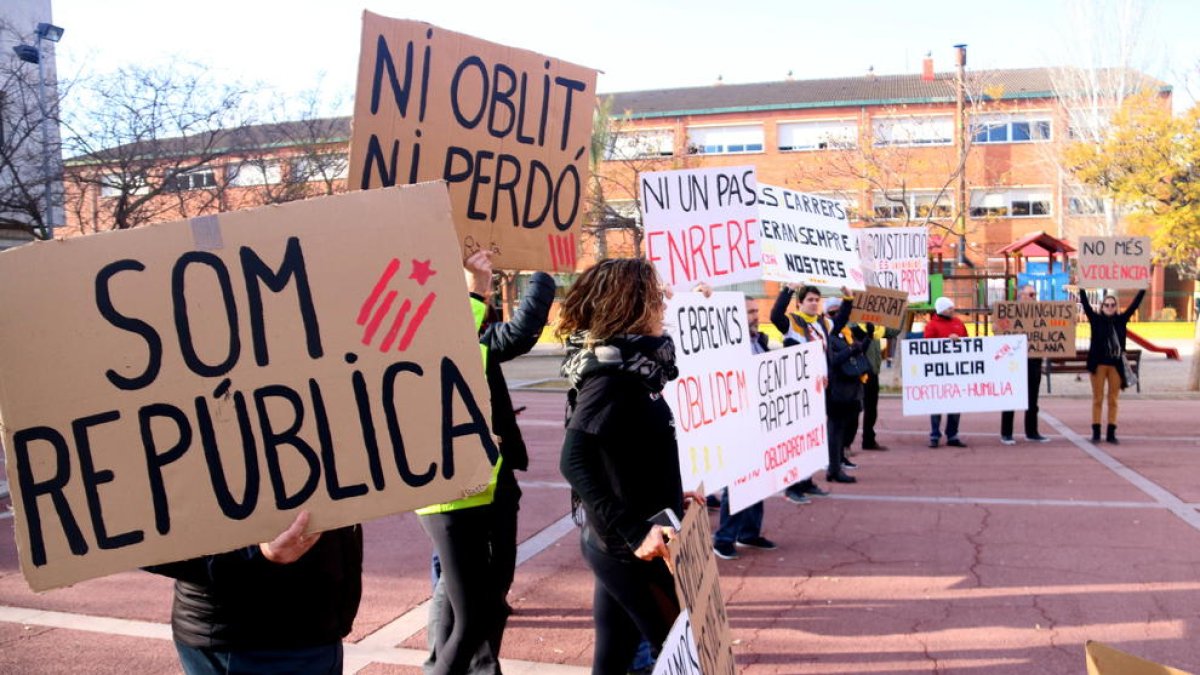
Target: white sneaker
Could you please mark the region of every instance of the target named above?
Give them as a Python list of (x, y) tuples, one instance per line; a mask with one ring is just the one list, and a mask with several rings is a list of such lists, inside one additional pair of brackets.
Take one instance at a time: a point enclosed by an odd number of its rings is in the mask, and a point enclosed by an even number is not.
[(1002, 445), (1008, 446), (1012, 446), (1016, 444), (1016, 442), (1013, 437), (1009, 436), (1002, 436), (1001, 441)]

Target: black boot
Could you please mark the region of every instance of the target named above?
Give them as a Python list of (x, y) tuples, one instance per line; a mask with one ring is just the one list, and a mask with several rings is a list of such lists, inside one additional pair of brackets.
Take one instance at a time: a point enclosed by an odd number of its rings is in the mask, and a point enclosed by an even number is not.
[(1101, 439), (1100, 432), (1101, 424), (1092, 424), (1092, 442), (1099, 442)]
[(1106, 442), (1113, 444), (1120, 444), (1116, 436), (1116, 425), (1110, 424), (1107, 427)]

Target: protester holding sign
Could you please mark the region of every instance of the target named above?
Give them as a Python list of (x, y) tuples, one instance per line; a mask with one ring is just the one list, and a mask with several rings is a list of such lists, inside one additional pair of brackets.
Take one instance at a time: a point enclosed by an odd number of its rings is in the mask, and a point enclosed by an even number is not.
[[(512, 582), (516, 563), (517, 521), (521, 492), (513, 471), (528, 469), (528, 456), (500, 364), (524, 354), (536, 344), (548, 317), (555, 290), (554, 280), (543, 272), (534, 273), (520, 305), (508, 323), (497, 322), (495, 309), (487, 302), (492, 288), (491, 252), (481, 251), (470, 256), (465, 264), (473, 309), (481, 323), (480, 342), (492, 405), (491, 430), (500, 440), (501, 459), (491, 486), (491, 504), (480, 504), (477, 496), (446, 505), (421, 510), (423, 525), (459, 529), (451, 537), (481, 539), (488, 549), (482, 555), (456, 554), (453, 567), (443, 565), (440, 553), (435, 553), (434, 565), (436, 581), (430, 607), (427, 636), (430, 652), (426, 666), (431, 672), (444, 667), (462, 648), (462, 635), (455, 635), (454, 628), (462, 625), (455, 611), (462, 612), (467, 601), (454, 595), (485, 588), (483, 597), (493, 599), (493, 616), (471, 617), (472, 622), (485, 621), (487, 630), (483, 641), (467, 640), (477, 645), (468, 673), (497, 671), (497, 661), (507, 618), (511, 611), (505, 599)], [(477, 504), (466, 509), (444, 509), (448, 506), (469, 502)], [(486, 516), (484, 531), (467, 530), (480, 525), (479, 514)], [(459, 541), (460, 546), (475, 547), (477, 541)], [(477, 579), (464, 579), (464, 575), (474, 575)], [(466, 611), (473, 614), (474, 607), (467, 606)], [(475, 586), (476, 582), (486, 582), (486, 586)]]
[[(846, 453), (856, 432), (864, 395), (864, 385), (871, 367), (865, 353), (867, 346), (871, 343), (874, 326), (868, 323), (868, 330), (857, 340), (849, 328), (844, 327), (829, 334), (826, 344), (829, 366), (829, 382), (826, 394), (829, 442), (829, 463), (825, 478), (831, 482), (854, 483), (857, 479), (845, 473), (845, 469), (854, 469), (858, 466), (848, 460)], [(832, 322), (834, 313), (839, 311), (844, 304), (851, 304), (849, 300), (844, 302), (839, 298), (830, 298), (825, 303)]]
[[(926, 325), (923, 338), (951, 338), (956, 339), (968, 336), (965, 326), (959, 317), (955, 316), (955, 304), (950, 298), (940, 297), (935, 302), (935, 313)], [(945, 433), (947, 440), (946, 445), (952, 447), (967, 447), (958, 437), (958, 430), (960, 418), (960, 413), (948, 413)], [(933, 414), (931, 418), (931, 427), (929, 447), (934, 448), (939, 446), (941, 435), (941, 414)]]
[[(1042, 370), (1042, 358), (1027, 358), (1026, 371), (1028, 386), (1028, 407), (1025, 412), (1024, 419), (1025, 436), (1029, 441), (1045, 443), (1051, 440), (1038, 432), (1038, 401)], [(1003, 411), (1001, 425), (1001, 442), (1005, 445), (1015, 445), (1013, 430), (1015, 411)], [(1027, 284), (1018, 289), (1017, 296), (1017, 302), (1037, 302), (1037, 290), (1033, 284)]]
[(861, 449), (873, 451), (888, 451), (888, 446), (878, 443), (875, 428), (878, 417), (878, 403), (880, 391), (879, 376), (883, 361), (882, 339), (891, 340), (899, 334), (898, 330), (875, 325), (871, 331), (872, 324), (869, 323), (854, 327), (856, 339), (863, 339), (861, 335), (869, 335), (871, 339), (866, 345), (865, 355), (871, 367), (864, 385)]
[(1090, 324), (1091, 332), (1087, 363), (1092, 385), (1092, 442), (1100, 441), (1101, 413), (1104, 401), (1107, 400), (1107, 420), (1106, 441), (1117, 445), (1116, 429), (1119, 391), (1129, 386), (1128, 376), (1125, 370), (1125, 346), (1128, 322), (1140, 305), (1145, 295), (1145, 289), (1139, 290), (1130, 306), (1122, 312), (1118, 312), (1118, 302), (1116, 296), (1108, 295), (1102, 300), (1100, 314), (1094, 311), (1085, 292), (1081, 287), (1079, 291), (1080, 301)]
[(289, 528), (271, 542), (224, 553), (150, 567), (146, 570), (176, 579), (172, 607), (172, 633), (184, 672), (190, 675), (214, 675), (237, 672), (341, 673), (343, 657), (341, 641), (350, 631), (360, 602), (363, 545), (361, 527), (353, 526), (320, 533), (306, 533), (309, 515), (303, 510)]
[[(571, 288), (562, 305), (557, 333), (566, 342), (567, 354), (562, 371), (573, 387), (568, 395), (569, 415), (559, 468), (572, 487), (574, 503), (583, 510), (581, 550), (595, 577), (593, 614), (596, 630), (592, 673), (624, 675), (642, 635), (656, 646), (662, 644), (680, 610), (671, 573), (662, 559), (667, 555), (666, 540), (675, 530), (649, 521), (665, 509), (681, 515), (685, 503), (672, 416), (662, 392), (667, 383), (678, 376), (673, 340), (663, 334), (665, 306), (662, 287), (652, 263), (644, 259), (608, 259), (585, 271)], [(688, 493), (688, 499), (703, 507), (703, 495)]]
[[(735, 514), (730, 513), (729, 493), (727, 489), (722, 491), (719, 506), (719, 527), (713, 535), (713, 548), (715, 555), (723, 559), (729, 560), (738, 558), (736, 545), (764, 550), (772, 550), (776, 548), (776, 544), (761, 534), (765, 507), (761, 501)], [(746, 297), (747, 322), (752, 353), (757, 354), (765, 353), (768, 349), (767, 336), (758, 331), (759, 321), (759, 313), (757, 299)]]

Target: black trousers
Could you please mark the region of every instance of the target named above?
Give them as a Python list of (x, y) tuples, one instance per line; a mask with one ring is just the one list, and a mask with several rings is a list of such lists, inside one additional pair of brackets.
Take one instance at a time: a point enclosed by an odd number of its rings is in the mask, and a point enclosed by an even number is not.
[[(499, 649), (507, 614), (493, 559), (492, 535), (495, 515), (492, 504), (437, 514), (419, 516), (420, 524), (433, 542), (440, 562), (441, 575), (435, 587), (428, 623), (428, 641), (430, 655), (424, 666), (425, 675), (500, 674)], [(512, 574), (509, 570), (507, 577), (511, 583)]]
[(592, 671), (593, 675), (625, 675), (644, 635), (656, 654), (680, 611), (671, 574), (662, 560), (643, 561), (627, 553), (620, 554), (606, 551), (590, 541), (586, 529), (581, 545), (584, 559), (595, 575), (593, 614), (596, 632)]
[[(1024, 416), (1024, 432), (1026, 436), (1038, 436), (1038, 401), (1042, 376), (1042, 359), (1028, 359), (1027, 364), (1028, 406)], [(1003, 411), (1001, 425), (1001, 435), (1005, 437), (1013, 436), (1014, 419), (1015, 411)]]
[(860, 405), (858, 401), (842, 402), (831, 402), (827, 403), (827, 430), (829, 447), (828, 452), (828, 464), (827, 473), (834, 474), (843, 472), (842, 464), (845, 458), (844, 450), (852, 439), (857, 428)]
[(880, 391), (880, 383), (878, 374), (872, 371), (868, 374), (868, 378), (864, 385), (864, 394), (862, 424), (862, 442), (864, 446), (875, 445), (876, 441), (875, 426), (878, 415), (878, 403)]

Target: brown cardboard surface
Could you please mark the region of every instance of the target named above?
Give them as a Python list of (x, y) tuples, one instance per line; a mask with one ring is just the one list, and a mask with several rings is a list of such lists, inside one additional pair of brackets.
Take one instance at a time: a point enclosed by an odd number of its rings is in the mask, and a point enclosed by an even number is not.
[(1123, 236), (1107, 237), (1081, 236), (1077, 262), (1078, 268), (1077, 281), (1079, 286), (1086, 288), (1131, 289), (1149, 288), (1150, 282), (1151, 245), (1149, 237)]
[[(678, 535), (668, 543), (673, 563), (677, 595), (682, 606), (688, 610), (701, 666), (700, 670), (707, 675), (731, 675), (736, 672), (732, 650), (732, 639), (720, 586), (716, 558), (712, 550), (712, 537), (707, 510), (701, 505), (692, 505), (685, 514)], [(706, 495), (702, 485), (698, 492)]]
[(855, 293), (853, 307), (849, 320), (853, 323), (873, 323), (879, 326), (898, 330), (902, 328), (908, 303), (909, 292), (905, 290), (895, 290), (871, 286), (867, 286), (865, 291)]
[(1023, 334), (1028, 336), (1028, 358), (1037, 358), (1075, 355), (1076, 320), (1077, 314), (1076, 303), (1063, 301), (1024, 302), (1005, 301), (995, 303), (992, 308), (992, 324), (996, 335)]
[(1085, 646), (1086, 662), (1088, 675), (1191, 675), (1188, 672), (1154, 663), (1125, 653), (1099, 642), (1088, 641)]
[(449, 183), (454, 219), (464, 257), (480, 249), (492, 249), (496, 268), (574, 271), (589, 175), (588, 154), (596, 96), (596, 71), (532, 52), (500, 45), (414, 21), (391, 19), (365, 11), (350, 155), (349, 186), (364, 189), (445, 178)]
[(41, 242), (0, 253), (0, 284), (30, 291), (4, 294), (0, 301), (0, 410), (22, 570), (34, 590), (44, 590), (122, 570), (228, 550), (274, 538), (304, 509), (311, 512), (310, 531), (324, 530), (463, 496), (486, 485), (490, 472), (489, 400), (444, 184), (434, 183), (325, 198), (61, 241)]

